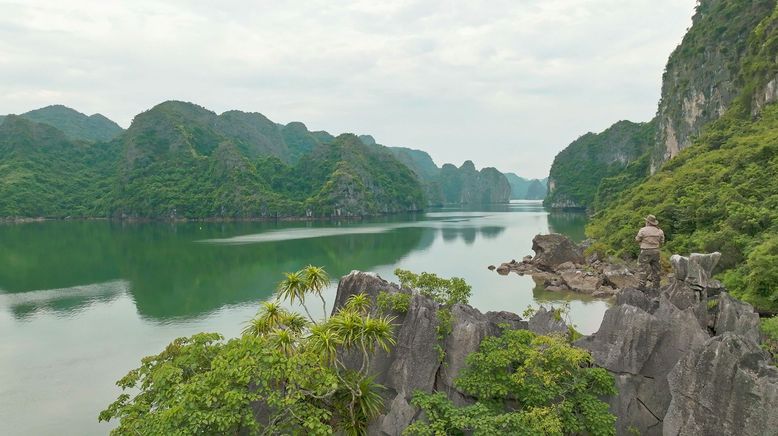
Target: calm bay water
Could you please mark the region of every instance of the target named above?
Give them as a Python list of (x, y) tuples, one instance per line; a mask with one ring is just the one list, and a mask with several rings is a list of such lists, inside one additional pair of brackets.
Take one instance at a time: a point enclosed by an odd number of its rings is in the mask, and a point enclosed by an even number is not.
[(414, 216), (396, 217), (373, 222), (124, 224), (105, 222), (51, 222), (0, 226), (0, 435), (28, 434), (105, 434), (113, 425), (97, 422), (97, 414), (121, 392), (113, 383), (139, 364), (141, 357), (160, 352), (172, 339), (202, 331), (217, 331), (228, 337), (239, 335), (243, 322), (255, 315), (258, 302), (269, 298), (283, 271), (294, 271), (308, 264), (324, 266), (334, 279), (326, 294), (332, 301), (338, 278), (354, 269), (377, 272), (386, 279), (396, 281), (392, 271), (396, 268), (434, 272), (442, 276), (462, 276), (473, 286), (472, 304), (483, 311), (506, 310), (520, 313), (529, 305), (571, 303), (571, 319), (584, 334), (597, 330), (607, 305), (602, 301), (549, 292), (537, 288), (530, 277), (500, 276), (485, 267), (531, 254), (531, 239), (535, 234), (556, 231), (581, 240), (585, 218), (575, 214), (547, 214), (537, 202), (519, 202), (481, 210), (441, 209)]

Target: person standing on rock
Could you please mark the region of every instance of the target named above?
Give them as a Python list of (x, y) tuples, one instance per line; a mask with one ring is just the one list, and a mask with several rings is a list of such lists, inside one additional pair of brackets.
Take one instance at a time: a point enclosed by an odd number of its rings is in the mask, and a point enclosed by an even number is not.
[[(639, 289), (644, 292), (650, 290), (657, 290), (660, 285), (660, 249), (666, 240), (663, 231), (658, 227), (659, 223), (654, 215), (648, 215), (645, 219), (645, 226), (640, 229), (635, 239), (640, 245), (640, 253), (638, 258), (639, 274)], [(652, 287), (648, 289), (647, 282), (651, 279)]]

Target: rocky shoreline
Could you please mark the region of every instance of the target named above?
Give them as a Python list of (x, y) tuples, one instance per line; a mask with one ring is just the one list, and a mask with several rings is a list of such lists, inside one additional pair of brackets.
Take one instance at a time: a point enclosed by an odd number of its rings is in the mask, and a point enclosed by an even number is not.
[[(671, 257), (673, 274), (665, 278), (667, 283), (654, 295), (647, 295), (628, 285), (635, 275), (628, 267), (584, 258), (579, 247), (559, 235), (540, 235), (532, 244), (537, 254), (532, 258), (500, 265), (503, 272), (538, 275), (545, 281), (561, 280), (569, 287), (571, 271), (599, 284), (594, 291), (607, 286), (615, 298), (614, 305), (606, 311), (599, 331), (578, 340), (573, 344), (591, 352), (593, 364), (606, 369), (614, 376), (619, 393), (606, 399), (613, 414), (617, 416), (616, 433), (620, 435), (771, 435), (778, 426), (778, 368), (772, 365), (771, 356), (760, 347), (759, 317), (752, 307), (731, 297), (711, 275), (720, 255), (716, 253)], [(380, 292), (411, 294), (411, 303), (406, 313), (396, 313), (396, 346), (388, 353), (378, 352), (369, 364), (378, 382), (384, 386), (385, 412), (371, 423), (370, 434), (400, 435), (407, 426), (422, 416), (411, 404), (413, 392), (443, 392), (457, 405), (467, 404), (473, 400), (455, 388), (452, 382), (464, 367), (466, 356), (475, 351), (486, 336), (499, 334), (500, 326), (529, 330), (539, 334), (568, 334), (568, 327), (554, 312), (541, 308), (528, 321), (511, 312), (481, 312), (467, 305), (457, 304), (451, 308), (452, 332), (442, 340), (435, 334), (436, 312), (442, 308), (430, 299), (386, 281), (374, 274), (354, 271), (340, 280), (335, 307), (342, 305), (350, 295), (364, 292), (374, 300)], [(626, 277), (624, 283), (613, 278), (613, 270)], [(439, 349), (444, 352), (444, 361), (439, 360)], [(571, 261), (574, 269), (563, 265)]]
[[(487, 268), (504, 276), (512, 272), (521, 275), (530, 275), (537, 285), (549, 291), (584, 293), (599, 298), (612, 298), (624, 289), (637, 288), (639, 283), (637, 265), (613, 258), (609, 259), (602, 259), (596, 254), (585, 256), (585, 245), (577, 245), (564, 235), (558, 234), (548, 234), (534, 236), (532, 248), (535, 252), (535, 256), (525, 256), (521, 262), (514, 260), (503, 263), (498, 266), (491, 265)], [(724, 287), (718, 282), (711, 280), (710, 286), (712, 294), (720, 292)], [(672, 276), (663, 278), (663, 284), (667, 285)]]

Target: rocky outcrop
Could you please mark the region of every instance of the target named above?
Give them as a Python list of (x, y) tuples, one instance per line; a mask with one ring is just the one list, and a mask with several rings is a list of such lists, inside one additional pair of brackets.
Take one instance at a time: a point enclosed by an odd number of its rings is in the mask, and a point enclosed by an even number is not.
[[(415, 391), (431, 392), (435, 390), (447, 393), (450, 399), (457, 404), (465, 404), (470, 400), (453, 386), (453, 381), (465, 365), (465, 358), (477, 349), (484, 337), (500, 334), (502, 324), (515, 329), (525, 329), (530, 326), (517, 315), (507, 312), (491, 312), (483, 313), (467, 305), (455, 305), (451, 308), (452, 330), (441, 342), (436, 330), (439, 305), (430, 299), (414, 293), (407, 313), (394, 313), (396, 328), (395, 332), (396, 344), (389, 354), (378, 350), (371, 358), (368, 371), (376, 377), (376, 382), (384, 385), (385, 412), (370, 424), (369, 434), (398, 435), (417, 417), (418, 411), (409, 404)], [(341, 279), (339, 283), (333, 313), (343, 306), (351, 295), (365, 292), (374, 302), (380, 292), (397, 293), (412, 293), (383, 279), (376, 274), (353, 271)], [(543, 319), (538, 319), (532, 324), (540, 328), (552, 329)], [(345, 358), (346, 363), (354, 367), (359, 367), (358, 363)], [(555, 321), (554, 326), (559, 330), (559, 323)]]
[(622, 290), (616, 298), (616, 305), (606, 311), (600, 329), (594, 334), (576, 341), (577, 346), (590, 350), (594, 363), (613, 373), (619, 393), (608, 400), (611, 410), (617, 417), (617, 434), (668, 435), (712, 435), (769, 434), (777, 427), (774, 411), (778, 405), (778, 369), (769, 365), (770, 356), (758, 347), (758, 316), (750, 305), (737, 301), (724, 292), (719, 295), (715, 310), (708, 312), (708, 292), (721, 290), (721, 284), (710, 278), (720, 255), (713, 253), (671, 257), (674, 273), (669, 283), (656, 298), (631, 288)]
[(606, 311), (601, 327), (594, 335), (579, 340), (576, 345), (591, 351), (595, 363), (613, 373), (616, 378), (620, 394), (610, 399), (611, 410), (617, 417), (617, 432), (624, 435), (629, 428), (635, 428), (642, 434), (661, 434), (661, 424), (670, 402), (669, 387), (666, 376), (677, 362), (687, 351), (701, 346), (708, 337), (699, 325), (693, 313), (678, 309), (663, 295), (656, 311), (652, 313), (631, 305), (617, 306)]
[[(778, 425), (778, 369), (770, 365), (770, 356), (759, 347), (758, 316), (750, 305), (740, 302), (724, 291), (709, 301), (708, 291), (721, 290), (721, 284), (711, 278), (719, 253), (671, 257), (674, 270), (669, 283), (655, 296), (630, 288), (624, 288), (616, 294), (615, 305), (607, 310), (598, 331), (575, 342), (576, 346), (589, 350), (594, 364), (608, 370), (614, 377), (618, 394), (605, 399), (616, 416), (617, 435), (708, 435), (771, 434)], [(384, 387), (385, 412), (370, 424), (370, 434), (397, 435), (420, 415), (410, 403), (414, 391), (443, 392), (458, 406), (475, 401), (456, 388), (454, 381), (465, 366), (467, 356), (477, 350), (484, 337), (499, 334), (503, 325), (516, 329), (527, 329), (538, 334), (569, 334), (567, 326), (557, 311), (540, 308), (528, 322), (509, 312), (481, 312), (467, 305), (456, 305), (451, 308), (451, 334), (439, 339), (436, 329), (440, 307), (430, 299), (388, 282), (374, 274), (353, 271), (339, 282), (335, 311), (345, 303), (349, 296), (363, 292), (375, 301), (380, 292), (412, 294), (408, 313), (396, 313), (396, 345), (390, 353), (378, 351), (370, 361), (369, 370)], [(507, 263), (510, 270), (536, 268), (529, 259)], [(575, 263), (563, 262), (556, 264), (567, 272), (580, 272)], [(554, 278), (555, 273), (536, 270), (535, 274)], [(622, 270), (605, 266), (602, 271), (618, 272)]]
[(554, 233), (545, 235), (535, 235), (532, 248), (535, 252), (535, 256), (526, 257), (520, 262), (513, 260), (502, 264), (497, 267), (490, 266), (489, 270), (493, 270), (502, 275), (508, 275), (511, 271), (521, 275), (529, 274), (538, 285), (549, 291), (568, 291), (586, 294), (596, 297), (608, 298), (619, 293), (620, 289), (638, 286), (638, 278), (628, 266), (622, 263), (611, 263), (600, 261), (596, 254), (584, 259), (583, 247), (577, 245), (564, 235)]
[(663, 434), (668, 436), (727, 435), (774, 435), (778, 430), (778, 368), (768, 364), (770, 357), (751, 340), (730, 331), (710, 339), (701, 347), (687, 353), (678, 363), (668, 377), (672, 399), (663, 423)]
[(732, 298), (728, 293), (724, 292), (718, 297), (717, 312), (714, 326), (714, 330), (717, 335), (731, 332), (749, 339), (754, 343), (760, 343), (759, 317), (751, 305)]
[(580, 264), (584, 262), (584, 258), (579, 247), (564, 235), (551, 233), (547, 235), (536, 235), (533, 239), (532, 250), (536, 253), (532, 260), (532, 264), (543, 270), (553, 270), (560, 265), (569, 262), (576, 264)]
[[(741, 61), (747, 53), (747, 38), (762, 20), (770, 15), (775, 5), (775, 1), (759, 1), (739, 2), (731, 0), (702, 0), (697, 7), (692, 26), (681, 43), (669, 57), (663, 78), (662, 93), (658, 109), (659, 128), (651, 166), (652, 172), (656, 171), (663, 162), (675, 156), (682, 150), (690, 145), (694, 136), (698, 135), (704, 126), (722, 115), (741, 91), (745, 83), (741, 76)], [(755, 108), (760, 107), (773, 96), (769, 84), (764, 91), (755, 93)]]

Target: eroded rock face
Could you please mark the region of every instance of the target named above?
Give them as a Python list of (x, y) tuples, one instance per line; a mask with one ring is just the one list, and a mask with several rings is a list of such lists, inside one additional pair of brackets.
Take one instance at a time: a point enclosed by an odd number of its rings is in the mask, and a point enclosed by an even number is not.
[(724, 292), (719, 296), (716, 319), (714, 329), (718, 336), (726, 332), (732, 332), (742, 336), (758, 344), (760, 341), (759, 316), (754, 311), (751, 305), (734, 299), (728, 293)]
[[(631, 304), (624, 304), (610, 308), (605, 314), (600, 329), (594, 335), (580, 339), (574, 344), (590, 351), (596, 364), (612, 372), (617, 378), (618, 394), (609, 400), (611, 411), (617, 415), (617, 433), (626, 435), (629, 428), (634, 428), (642, 434), (661, 434), (662, 419), (669, 405), (670, 398), (667, 375), (681, 357), (689, 350), (700, 347), (708, 339), (708, 335), (699, 325), (693, 311), (677, 309), (664, 294), (659, 300), (659, 305), (653, 314)], [(629, 290), (621, 299), (632, 300), (642, 305), (648, 304), (646, 300)]]
[(710, 339), (700, 348), (692, 351), (681, 359), (668, 377), (671, 388), (672, 399), (663, 423), (664, 435), (774, 435), (778, 429), (778, 370), (768, 364), (769, 356), (752, 341), (730, 331)]
[(584, 259), (579, 247), (568, 238), (560, 234), (550, 234), (546, 235), (536, 235), (533, 239), (532, 249), (536, 253), (531, 262), (539, 268), (545, 270), (552, 270), (561, 264), (568, 262), (575, 264), (579, 264), (584, 263)]
[[(395, 345), (389, 354), (378, 350), (370, 359), (369, 370), (386, 389), (383, 393), (386, 407), (385, 412), (372, 422), (369, 428), (369, 434), (386, 435), (399, 435), (417, 417), (418, 412), (410, 403), (414, 391), (430, 392), (434, 389), (448, 394), (449, 398), (457, 404), (465, 404), (471, 400), (453, 387), (453, 381), (465, 365), (465, 359), (471, 353), (477, 350), (484, 337), (500, 334), (502, 324), (514, 329), (527, 328), (529, 324), (517, 315), (507, 312), (489, 312), (485, 314), (467, 305), (456, 305), (451, 308), (452, 322), (452, 331), (441, 344), (437, 332), (439, 304), (421, 295), (413, 294), (407, 313), (396, 313)], [(353, 271), (339, 282), (334, 311), (345, 304), (349, 296), (363, 292), (375, 300), (380, 292), (410, 292), (384, 280), (376, 274)], [(359, 368), (361, 361), (350, 356), (344, 356), (347, 366)], [(440, 360), (440, 350), (444, 353), (444, 361)]]
[(558, 314), (553, 311), (547, 310), (545, 307), (541, 306), (530, 319), (528, 323), (528, 329), (533, 332), (540, 335), (561, 334), (568, 334), (568, 328), (566, 324)]

